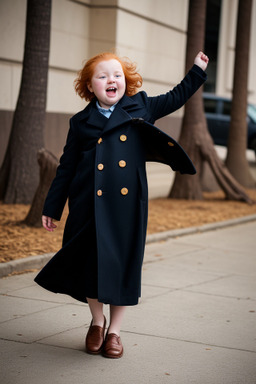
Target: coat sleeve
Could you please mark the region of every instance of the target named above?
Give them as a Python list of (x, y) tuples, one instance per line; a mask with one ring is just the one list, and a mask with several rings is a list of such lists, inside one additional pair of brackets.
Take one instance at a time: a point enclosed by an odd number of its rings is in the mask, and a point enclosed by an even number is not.
[(170, 91), (165, 94), (154, 97), (148, 97), (148, 104), (147, 106), (149, 115), (151, 115), (151, 123), (153, 123), (157, 120), (177, 110), (184, 105), (189, 98), (199, 89), (202, 84), (206, 81), (207, 77), (206, 73), (197, 65), (194, 65), (182, 81), (175, 87)]
[(57, 169), (56, 175), (52, 183), (47, 196), (45, 202), (43, 210), (43, 215), (53, 218), (57, 220), (60, 220), (68, 195), (71, 182), (75, 174), (76, 169), (78, 161), (79, 153), (79, 141), (76, 134), (73, 124), (73, 120), (71, 118), (70, 123), (70, 127), (67, 138), (66, 144), (62, 155), (60, 159), (60, 163)]

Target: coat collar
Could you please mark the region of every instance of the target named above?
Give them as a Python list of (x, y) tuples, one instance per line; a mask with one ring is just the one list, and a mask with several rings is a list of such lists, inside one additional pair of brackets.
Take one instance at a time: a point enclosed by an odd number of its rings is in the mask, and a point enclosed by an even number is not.
[(130, 121), (132, 118), (129, 113), (135, 109), (139, 108), (139, 103), (137, 102), (131, 97), (124, 95), (123, 97), (116, 106), (110, 118), (108, 119), (99, 112), (96, 106), (96, 99), (92, 100), (90, 104), (86, 106), (84, 110), (79, 113), (79, 121), (81, 122), (85, 120), (89, 124), (102, 129), (106, 132), (115, 128), (125, 123)]
[(94, 100), (82, 111), (75, 116), (81, 122), (85, 120), (88, 124), (90, 124), (103, 130), (104, 133), (114, 129), (119, 126), (128, 122), (132, 122), (134, 124), (138, 124), (138, 129), (142, 131), (146, 130), (142, 137), (146, 138), (145, 147), (146, 161), (155, 161), (170, 165), (174, 171), (179, 171), (182, 173), (194, 174), (196, 171), (191, 161), (181, 146), (172, 138), (155, 126), (141, 118), (132, 118), (133, 112), (141, 108), (137, 98), (124, 96), (117, 105), (109, 120), (98, 111)]
[(129, 114), (131, 113), (135, 110), (141, 107), (137, 101), (132, 97), (127, 97), (129, 96), (124, 95), (122, 99), (120, 100), (112, 114), (111, 117), (108, 122), (104, 128), (104, 132), (110, 131), (111, 130), (132, 120), (132, 116)]

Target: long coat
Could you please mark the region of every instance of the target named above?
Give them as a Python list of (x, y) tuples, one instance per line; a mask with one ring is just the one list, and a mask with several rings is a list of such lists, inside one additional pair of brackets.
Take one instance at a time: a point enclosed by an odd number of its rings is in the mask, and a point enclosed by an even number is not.
[(97, 298), (101, 302), (116, 305), (137, 305), (141, 292), (141, 271), (145, 244), (148, 207), (148, 192), (145, 165), (146, 161), (155, 161), (167, 164), (174, 170), (182, 173), (195, 174), (195, 169), (189, 158), (176, 141), (153, 125), (156, 120), (180, 108), (206, 79), (206, 74), (195, 64), (181, 83), (168, 93), (155, 97), (148, 97), (145, 92), (140, 92), (131, 97), (125, 95), (118, 103), (109, 120), (98, 111), (94, 100), (83, 110), (71, 118), (68, 136), (56, 175), (48, 194), (43, 211), (44, 215), (60, 220), (67, 198), (69, 202), (69, 212), (64, 232), (62, 248), (49, 262), (35, 278), (36, 282), (50, 291), (67, 294), (83, 302), (87, 302), (86, 298)]

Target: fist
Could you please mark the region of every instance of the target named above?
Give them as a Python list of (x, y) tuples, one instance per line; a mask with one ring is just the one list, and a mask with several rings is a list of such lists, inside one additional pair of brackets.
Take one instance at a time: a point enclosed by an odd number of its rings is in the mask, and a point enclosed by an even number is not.
[(205, 71), (207, 67), (209, 60), (208, 56), (204, 54), (204, 53), (200, 51), (195, 58), (194, 63), (195, 64), (201, 68), (201, 69)]

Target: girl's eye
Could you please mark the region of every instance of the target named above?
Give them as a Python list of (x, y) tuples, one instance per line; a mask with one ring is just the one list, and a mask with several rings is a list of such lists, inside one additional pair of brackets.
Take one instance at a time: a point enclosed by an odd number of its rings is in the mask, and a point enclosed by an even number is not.
[(122, 76), (119, 74), (116, 75), (117, 79), (118, 78)]
[(99, 79), (103, 79), (107, 77), (103, 75), (99, 77)]

